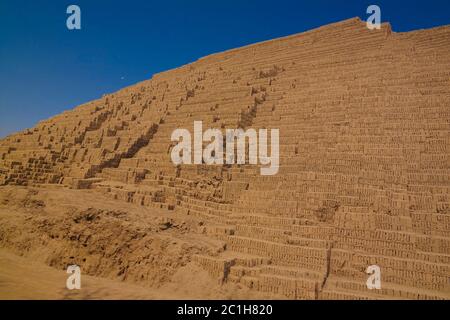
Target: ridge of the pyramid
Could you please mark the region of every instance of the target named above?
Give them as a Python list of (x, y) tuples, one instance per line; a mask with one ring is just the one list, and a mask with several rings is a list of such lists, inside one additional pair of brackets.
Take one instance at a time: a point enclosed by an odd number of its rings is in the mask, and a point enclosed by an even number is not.
[[(211, 61), (219, 62), (231, 56), (238, 54), (247, 50), (253, 50), (262, 48), (265, 46), (281, 43), (294, 39), (311, 36), (318, 38), (333, 30), (335, 35), (336, 29), (355, 28), (355, 30), (366, 29), (366, 22), (359, 17), (353, 17), (351, 18), (342, 20), (324, 25), (297, 33), (285, 36), (254, 43), (239, 47), (214, 53), (201, 57), (194, 61), (177, 67), (153, 74), (149, 78), (124, 87), (112, 92), (105, 93), (100, 97), (86, 102), (73, 107), (46, 119), (41, 120), (36, 124), (44, 123), (50, 121), (54, 118), (82, 108), (87, 107), (96, 101), (103, 99), (105, 96), (114, 95), (133, 90), (138, 87), (150, 81), (163, 79), (167, 76), (171, 77), (176, 75), (177, 72), (184, 73), (192, 67), (203, 63), (207, 64)], [(413, 37), (435, 32), (438, 33), (449, 33), (450, 25), (439, 26), (427, 29), (421, 29), (402, 32), (393, 32), (390, 22), (383, 22), (381, 29), (388, 37), (392, 33), (401, 37)], [(33, 128), (20, 130), (0, 139), (0, 141), (17, 134), (20, 134)]]
[(337, 28), (348, 25), (361, 26), (365, 26), (365, 23), (358, 17), (354, 17), (348, 19), (342, 20), (324, 25), (288, 35), (262, 41), (245, 45), (240, 47), (230, 49), (215, 53), (210, 54), (200, 58), (197, 61), (207, 60), (209, 58), (217, 55), (233, 53), (252, 48), (262, 46), (273, 43), (280, 42), (299, 37), (300, 36), (305, 36), (314, 33), (330, 29)]

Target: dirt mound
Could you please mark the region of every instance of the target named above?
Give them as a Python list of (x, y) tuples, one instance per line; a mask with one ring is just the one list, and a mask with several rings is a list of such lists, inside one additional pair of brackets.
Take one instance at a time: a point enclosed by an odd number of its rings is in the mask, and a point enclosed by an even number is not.
[[(189, 263), (193, 254), (205, 252), (211, 248), (182, 239), (182, 234), (189, 232), (190, 226), (184, 222), (158, 217), (141, 221), (126, 211), (89, 208), (85, 209), (62, 208), (58, 215), (49, 214), (45, 210), (44, 200), (39, 199), (39, 193), (34, 190), (26, 192), (21, 198), (18, 194), (10, 199), (9, 204), (15, 203), (17, 207), (23, 206), (24, 212), (15, 211), (0, 216), (0, 245), (14, 250), (19, 253), (35, 255), (39, 252), (39, 259), (47, 264), (60, 270), (65, 270), (68, 265), (74, 264), (82, 266), (86, 274), (114, 279), (131, 280), (147, 286), (157, 286), (166, 283), (178, 269)], [(38, 206), (29, 206), (30, 202), (42, 204)]]

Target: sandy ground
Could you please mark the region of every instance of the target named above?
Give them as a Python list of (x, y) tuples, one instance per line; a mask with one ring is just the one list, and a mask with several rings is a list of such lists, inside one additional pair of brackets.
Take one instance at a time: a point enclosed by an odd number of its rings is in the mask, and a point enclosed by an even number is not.
[(230, 286), (213, 286), (214, 280), (204, 271), (192, 264), (182, 269), (174, 276), (172, 280), (160, 288), (147, 288), (121, 281), (112, 280), (86, 275), (81, 276), (81, 290), (70, 290), (66, 288), (66, 281), (69, 275), (65, 271), (52, 268), (28, 258), (18, 256), (4, 249), (0, 249), (0, 299), (6, 300), (13, 299), (42, 299), (46, 300), (65, 299), (147, 299), (230, 299), (232, 295), (237, 294), (237, 298), (255, 298), (252, 294), (247, 291)]
[(68, 276), (64, 271), (55, 269), (27, 258), (20, 257), (4, 249), (0, 250), (0, 298), (3, 299), (128, 299), (155, 299), (156, 294), (149, 289), (116, 281), (88, 276), (81, 276), (81, 290), (70, 290), (66, 288), (66, 280)]
[[(203, 222), (181, 214), (136, 206), (109, 198), (88, 190), (42, 189), (19, 187), (0, 187), (0, 299), (261, 299), (270, 297), (233, 284), (222, 285), (192, 261), (192, 255), (220, 252), (224, 246), (221, 242), (204, 236), (198, 231)], [(73, 264), (79, 265), (81, 269), (81, 290), (69, 290), (65, 287), (68, 276), (66, 267)]]

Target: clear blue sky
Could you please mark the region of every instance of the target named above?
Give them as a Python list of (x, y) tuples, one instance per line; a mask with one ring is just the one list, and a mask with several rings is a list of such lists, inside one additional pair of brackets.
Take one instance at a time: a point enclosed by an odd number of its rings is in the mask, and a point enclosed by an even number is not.
[[(296, 33), (326, 24), (357, 16), (366, 20), (366, 8), (371, 4), (380, 5), (382, 12), (382, 21), (390, 21), (395, 31), (404, 31), (450, 24), (450, 0), (384, 0), (380, 1), (350, 0), (272, 0), (159, 0), (126, 0), (122, 1), (102, 0), (32, 0), (28, 1), (12, 0), (0, 0), (0, 137), (18, 130), (33, 126), (39, 121), (110, 92), (149, 78), (155, 73), (176, 67), (193, 61), (202, 56), (256, 42)], [(70, 31), (66, 28), (66, 9), (71, 3), (81, 7), (82, 30)]]

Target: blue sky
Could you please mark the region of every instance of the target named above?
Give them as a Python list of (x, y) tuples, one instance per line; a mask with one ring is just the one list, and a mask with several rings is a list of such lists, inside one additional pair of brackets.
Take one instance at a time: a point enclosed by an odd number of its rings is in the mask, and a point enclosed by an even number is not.
[[(150, 78), (152, 74), (185, 64), (209, 54), (257, 42), (300, 32), (326, 24), (357, 16), (366, 19), (366, 8), (371, 4), (380, 5), (382, 12), (382, 21), (390, 21), (395, 31), (404, 31), (450, 24), (450, 0), (408, 1), (404, 0), (370, 1), (358, 0), (334, 1), (316, 0), (312, 1), (290, 0), (177, 0), (146, 1), (132, 0), (121, 1), (93, 0), (40, 0), (26, 1), (0, 0), (0, 137), (25, 128), (34, 126), (37, 122), (83, 103), (137, 82)], [(76, 3), (81, 9), (82, 30), (70, 31), (66, 28), (66, 7)]]

